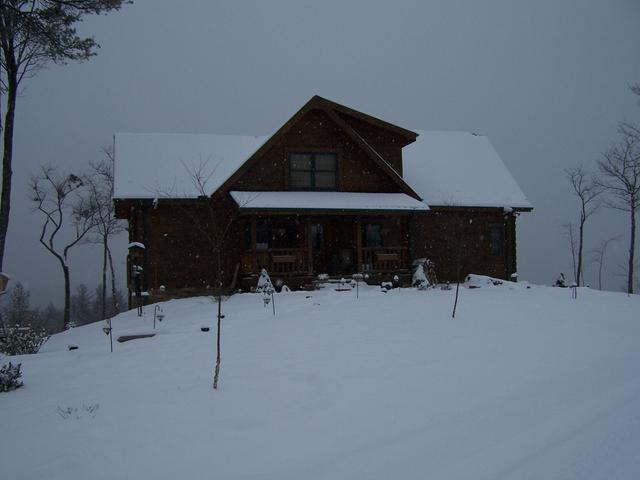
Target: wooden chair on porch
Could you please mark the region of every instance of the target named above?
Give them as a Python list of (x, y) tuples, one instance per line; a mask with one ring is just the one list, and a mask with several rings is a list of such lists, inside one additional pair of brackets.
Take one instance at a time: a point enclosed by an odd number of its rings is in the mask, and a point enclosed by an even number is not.
[(375, 266), (377, 270), (384, 271), (390, 271), (399, 269), (400, 265), (400, 255), (397, 253), (391, 253), (375, 252)]
[(271, 254), (272, 268), (273, 273), (291, 273), (296, 271), (297, 257), (295, 254)]

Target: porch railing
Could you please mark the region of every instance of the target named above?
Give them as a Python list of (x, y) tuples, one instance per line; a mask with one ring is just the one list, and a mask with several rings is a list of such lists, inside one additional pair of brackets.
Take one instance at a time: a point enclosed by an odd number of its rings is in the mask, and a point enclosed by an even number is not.
[[(284, 275), (309, 274), (309, 251), (304, 248), (290, 248), (288, 249), (276, 249), (258, 250), (254, 252), (248, 252), (243, 255), (243, 272), (259, 273), (259, 267), (267, 268), (269, 273)], [(362, 264), (358, 267), (371, 272), (394, 272), (406, 269), (408, 260), (408, 252), (406, 247), (362, 247)], [(313, 272), (317, 274), (326, 272)]]
[(362, 254), (363, 267), (365, 271), (390, 272), (401, 270), (407, 268), (407, 247), (362, 247)]
[(264, 266), (268, 269), (269, 273), (280, 274), (308, 273), (307, 250), (303, 248), (290, 248), (288, 249), (270, 249), (256, 252), (258, 265)]

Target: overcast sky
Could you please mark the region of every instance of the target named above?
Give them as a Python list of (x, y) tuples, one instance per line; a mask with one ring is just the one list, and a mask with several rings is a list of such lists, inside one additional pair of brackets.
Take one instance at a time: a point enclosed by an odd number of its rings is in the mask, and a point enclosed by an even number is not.
[[(36, 242), (41, 219), (30, 210), (26, 184), (39, 165), (48, 163), (79, 171), (89, 162), (101, 159), (100, 148), (111, 143), (113, 132), (150, 132), (264, 134), (274, 131), (315, 93), (410, 129), (475, 131), (487, 135), (536, 209), (518, 219), (518, 260), (521, 279), (550, 284), (560, 271), (571, 271), (567, 240), (562, 235), (562, 224), (577, 220), (577, 201), (570, 195), (563, 169), (581, 163), (592, 170), (599, 156), (615, 139), (618, 120), (640, 120), (640, 106), (626, 86), (640, 80), (640, 0), (516, 0), (359, 1), (277, 1), (137, 0), (116, 14), (86, 19), (79, 30), (93, 35), (101, 45), (98, 56), (85, 63), (51, 67), (26, 81), (18, 104), (15, 142), (13, 206), (4, 268), (14, 280), (29, 285), (34, 303), (62, 302), (62, 275), (53, 258)], [(605, 287), (619, 290), (625, 279), (619, 276), (629, 240), (624, 216), (616, 211), (602, 210), (588, 226), (588, 249), (610, 236), (621, 235), (608, 260)], [(100, 275), (100, 254), (98, 248), (81, 247), (72, 253), (72, 282), (97, 286)], [(115, 252), (123, 284), (126, 239), (119, 239)], [(595, 284), (595, 266), (587, 265), (587, 281)]]

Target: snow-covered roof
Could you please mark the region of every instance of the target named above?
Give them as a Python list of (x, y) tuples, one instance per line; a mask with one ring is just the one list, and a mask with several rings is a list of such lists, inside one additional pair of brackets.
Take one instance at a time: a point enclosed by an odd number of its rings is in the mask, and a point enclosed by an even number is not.
[(423, 199), (429, 206), (504, 207), (529, 209), (533, 207), (512, 176), (487, 137), (467, 132), (443, 131), (416, 131), (419, 135), (416, 141), (403, 149), (403, 178)]
[(347, 211), (368, 210), (391, 211), (425, 211), (429, 208), (423, 203), (403, 193), (375, 193), (341, 192), (276, 191), (260, 192), (230, 191), (231, 196), (241, 209), (290, 210), (336, 210)]
[(114, 198), (153, 198), (167, 196), (174, 198), (196, 198), (200, 193), (194, 184), (192, 172), (202, 166), (202, 173), (208, 177), (206, 188), (208, 194), (213, 194), (270, 136), (255, 137), (251, 136), (203, 134), (141, 134), (119, 133), (115, 135)]
[[(201, 167), (206, 180), (206, 194), (212, 195), (270, 136), (217, 135), (213, 134), (140, 134), (120, 133), (115, 135), (114, 199), (135, 198), (151, 199), (159, 197), (192, 198), (199, 196), (201, 192), (195, 186), (192, 172)], [(504, 207), (528, 209), (532, 207), (486, 136), (464, 132), (416, 131), (419, 135), (415, 142), (403, 148), (403, 179), (423, 198), (424, 204), (433, 206)], [(414, 199), (404, 194), (352, 194), (345, 192), (286, 192), (261, 192), (258, 199), (252, 200), (247, 208), (277, 209), (295, 206), (299, 209), (392, 210), (419, 210)]]

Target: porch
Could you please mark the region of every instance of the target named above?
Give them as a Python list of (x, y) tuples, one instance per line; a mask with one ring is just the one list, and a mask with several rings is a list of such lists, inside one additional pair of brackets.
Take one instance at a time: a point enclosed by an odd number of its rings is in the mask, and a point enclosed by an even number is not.
[(386, 273), (407, 271), (409, 266), (408, 243), (408, 216), (398, 216), (391, 218), (384, 216), (361, 216), (341, 215), (329, 216), (275, 215), (271, 216), (255, 215), (242, 220), (242, 228), (244, 232), (244, 246), (241, 258), (241, 275), (245, 277), (257, 275), (263, 267), (272, 275), (285, 277), (314, 276), (319, 274), (338, 275), (350, 275), (357, 272)]

